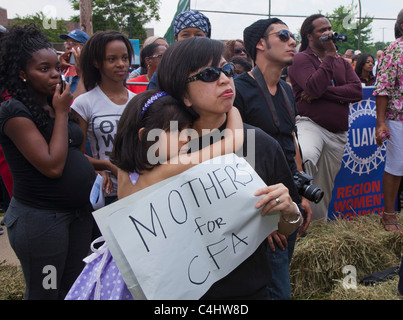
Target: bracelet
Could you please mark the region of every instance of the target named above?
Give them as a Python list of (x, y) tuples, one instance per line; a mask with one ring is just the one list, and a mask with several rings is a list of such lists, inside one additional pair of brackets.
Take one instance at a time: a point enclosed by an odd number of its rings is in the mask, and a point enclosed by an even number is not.
[(298, 211), (297, 215), (297, 219), (295, 220), (287, 220), (282, 214), (281, 216), (284, 221), (290, 224), (294, 224), (298, 223), (301, 219), (301, 214), (299, 210), (298, 205), (294, 202), (293, 202), (296, 207)]

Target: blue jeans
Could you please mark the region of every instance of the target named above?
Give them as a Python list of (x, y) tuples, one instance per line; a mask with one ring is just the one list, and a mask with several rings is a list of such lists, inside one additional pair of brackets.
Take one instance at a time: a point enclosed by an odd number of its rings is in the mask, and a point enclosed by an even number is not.
[(271, 300), (291, 300), (291, 287), (289, 273), (289, 268), (294, 250), (297, 236), (298, 232), (298, 227), (293, 233), (289, 235), (287, 239), (288, 245), (284, 250), (280, 249), (274, 241), (275, 249), (274, 253), (269, 246), (268, 249), (270, 268), (271, 275), (272, 275), (270, 284), (267, 287), (268, 292)]

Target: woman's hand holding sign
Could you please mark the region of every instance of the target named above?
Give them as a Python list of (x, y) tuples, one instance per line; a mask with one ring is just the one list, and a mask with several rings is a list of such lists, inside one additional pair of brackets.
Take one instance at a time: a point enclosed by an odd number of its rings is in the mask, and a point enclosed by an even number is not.
[(301, 215), (298, 207), (292, 200), (288, 190), (282, 183), (273, 185), (267, 186), (258, 190), (254, 194), (255, 196), (259, 196), (264, 195), (255, 205), (256, 208), (262, 208), (261, 215), (266, 215), (276, 211), (280, 211), (281, 215), (279, 216), (281, 217), (278, 226), (278, 232), (283, 235), (287, 236), (294, 231), (300, 225), (301, 221)]

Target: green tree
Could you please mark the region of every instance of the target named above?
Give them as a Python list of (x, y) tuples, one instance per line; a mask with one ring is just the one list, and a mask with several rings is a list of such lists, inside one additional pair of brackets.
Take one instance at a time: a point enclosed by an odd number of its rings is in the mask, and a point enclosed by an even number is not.
[(379, 50), (385, 51), (385, 50), (388, 46), (390, 43), (391, 42), (386, 42), (378, 41), (376, 42), (370, 46), (369, 47), (367, 51), (365, 51), (365, 53), (369, 53), (371, 54), (375, 57), (376, 56), (376, 52)]
[(359, 16), (357, 13), (357, 6), (350, 5), (352, 6), (340, 6), (334, 10), (332, 14), (325, 14), (328, 18), (332, 26), (333, 31), (338, 33), (347, 35), (347, 42), (337, 42), (338, 51), (342, 54), (348, 49), (353, 49), (355, 50), (359, 48), (363, 52), (370, 52), (372, 45), (372, 37), (371, 39), (372, 29), (371, 24), (374, 19), (368, 16), (361, 17), (360, 45), (358, 45), (359, 21)]
[[(154, 19), (158, 21), (160, 17), (158, 12), (159, 8), (160, 0), (92, 0), (92, 13), (93, 31), (108, 30), (108, 29), (117, 30), (126, 34), (129, 35), (131, 28), (131, 38), (135, 38), (143, 40), (146, 36), (144, 25)], [(74, 10), (79, 10), (79, 0), (69, 0), (72, 2)], [(75, 15), (74, 20), (78, 21), (79, 17)]]
[(62, 42), (59, 36), (64, 33), (68, 32), (67, 26), (63, 22), (62, 20), (52, 19), (45, 17), (44, 12), (39, 12), (32, 15), (28, 15), (23, 17), (17, 16), (12, 24), (23, 25), (29, 23), (34, 23), (45, 33), (48, 38), (50, 42), (57, 42), (55, 43)]
[(389, 46), (390, 42), (386, 42), (378, 41), (379, 42), (375, 42), (373, 46), (374, 46), (374, 53), (379, 50), (383, 50), (383, 51)]

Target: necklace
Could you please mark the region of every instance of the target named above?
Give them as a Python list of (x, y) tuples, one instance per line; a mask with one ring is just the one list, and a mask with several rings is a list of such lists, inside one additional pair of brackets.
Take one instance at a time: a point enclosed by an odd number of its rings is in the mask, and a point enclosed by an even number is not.
[(312, 52), (318, 60), (322, 63), (323, 61), (323, 59), (321, 58), (311, 49)]

